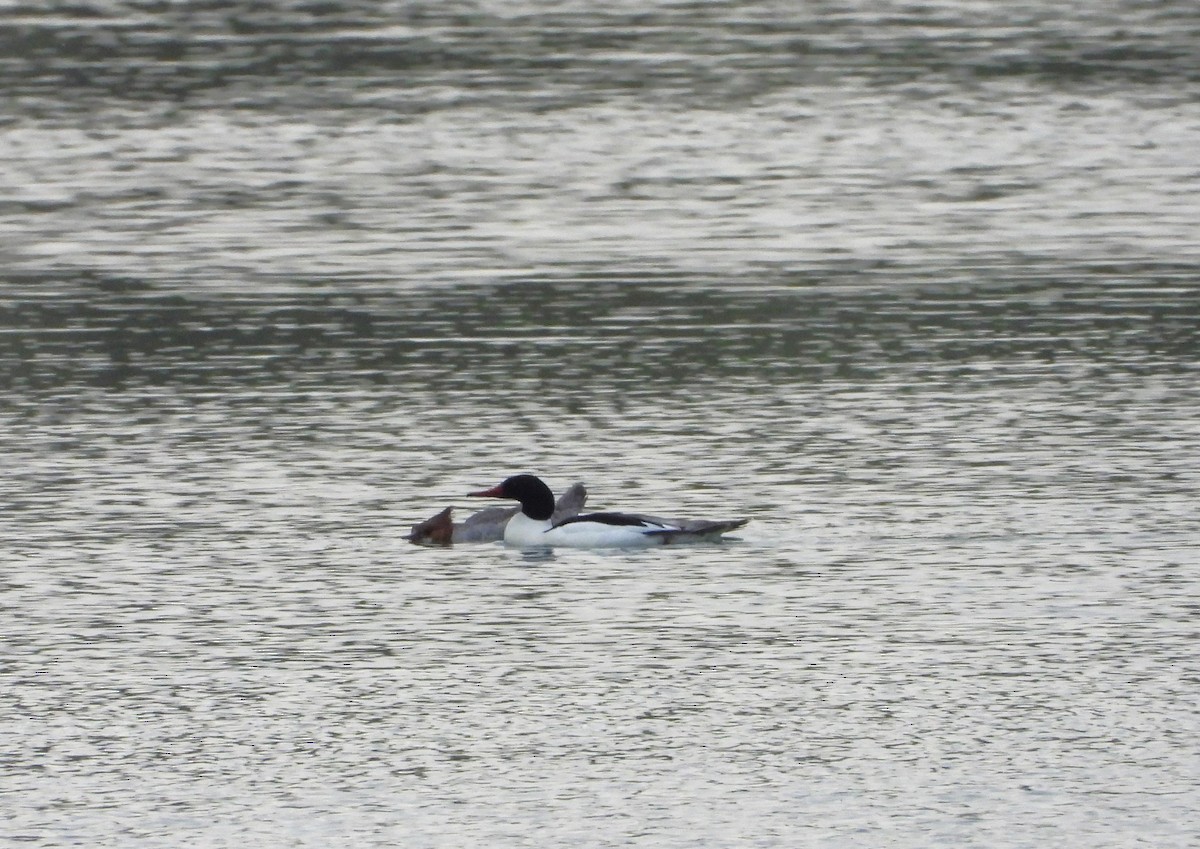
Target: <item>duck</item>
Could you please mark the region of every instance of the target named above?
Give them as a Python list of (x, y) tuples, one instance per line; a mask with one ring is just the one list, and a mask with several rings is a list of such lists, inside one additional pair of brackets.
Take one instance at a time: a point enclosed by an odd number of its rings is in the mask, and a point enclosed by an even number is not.
[[(473, 514), (461, 523), (453, 522), (453, 507), (447, 507), (430, 518), (414, 525), (404, 539), (418, 545), (449, 546), (454, 544), (495, 542), (503, 539), (506, 524), (521, 508), (488, 507)], [(585, 505), (588, 494), (585, 485), (579, 481), (567, 489), (554, 505), (552, 520), (558, 522), (579, 514)]]
[(503, 498), (518, 501), (520, 506), (504, 525), (502, 539), (507, 545), (519, 547), (567, 547), (582, 548), (645, 547), (682, 542), (717, 540), (724, 534), (748, 524), (748, 519), (720, 520), (692, 520), (670, 519), (640, 514), (605, 512), (579, 514), (555, 520), (553, 493), (547, 484), (533, 474), (519, 474), (507, 478), (498, 485), (488, 489), (468, 493), (469, 497)]

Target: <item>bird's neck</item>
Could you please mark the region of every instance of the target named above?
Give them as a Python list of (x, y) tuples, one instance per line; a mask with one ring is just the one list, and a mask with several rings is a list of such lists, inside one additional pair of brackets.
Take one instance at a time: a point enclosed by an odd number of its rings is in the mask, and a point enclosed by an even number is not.
[(521, 513), (534, 520), (541, 521), (549, 520), (553, 514), (555, 505), (552, 493), (548, 489), (543, 493), (538, 493), (531, 497), (527, 496), (521, 501)]

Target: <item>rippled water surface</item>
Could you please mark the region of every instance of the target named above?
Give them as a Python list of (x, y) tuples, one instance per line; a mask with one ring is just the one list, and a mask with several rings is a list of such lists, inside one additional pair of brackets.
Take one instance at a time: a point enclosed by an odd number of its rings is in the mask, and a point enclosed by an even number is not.
[[(1199, 477), (1200, 437), (1200, 17), (1191, 3), (946, 3), (419, 4), (268, 2), (9, 4), (0, 13), (0, 438), (6, 470), (0, 500), (0, 844), (31, 846), (1189, 847), (1200, 841)], [(633, 552), (518, 552), (496, 544), (419, 549), (400, 537), (420, 520), (515, 471), (538, 471), (558, 490), (582, 479), (594, 507), (753, 521), (726, 544)]]

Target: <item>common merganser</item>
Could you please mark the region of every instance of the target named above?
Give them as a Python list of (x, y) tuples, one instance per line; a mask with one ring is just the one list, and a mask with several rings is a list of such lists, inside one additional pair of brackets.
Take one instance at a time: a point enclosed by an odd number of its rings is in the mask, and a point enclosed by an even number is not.
[[(413, 526), (404, 538), (416, 544), (449, 546), (458, 543), (478, 543), (499, 541), (503, 539), (506, 524), (521, 508), (488, 507), (474, 514), (461, 523), (452, 522), (452, 507), (447, 507), (432, 517)], [(582, 483), (576, 483), (565, 492), (554, 506), (552, 521), (558, 522), (578, 514), (586, 503), (587, 491)]]
[(718, 538), (722, 534), (745, 525), (749, 519), (723, 521), (667, 519), (651, 516), (625, 513), (603, 512), (578, 515), (557, 521), (553, 517), (554, 500), (552, 492), (546, 484), (534, 475), (522, 474), (508, 478), (496, 487), (467, 494), (472, 497), (490, 497), (512, 499), (520, 502), (519, 511), (508, 520), (504, 527), (503, 538), (507, 545), (527, 547), (556, 546), (590, 548), (645, 546)]

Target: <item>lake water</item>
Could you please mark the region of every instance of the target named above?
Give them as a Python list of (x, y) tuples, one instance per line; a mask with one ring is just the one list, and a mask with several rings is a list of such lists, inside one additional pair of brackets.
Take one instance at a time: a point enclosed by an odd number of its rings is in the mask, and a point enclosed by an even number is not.
[[(1192, 847), (1200, 838), (1200, 19), (1192, 2), (986, 3), (236, 3), (8, 4), (0, 12), (0, 437), (6, 473), (0, 499), (0, 845), (37, 847), (742, 847)], [(593, 507), (753, 521), (725, 544), (633, 552), (411, 547), (400, 536), (421, 520), (516, 471), (537, 471), (558, 491), (582, 479)]]

